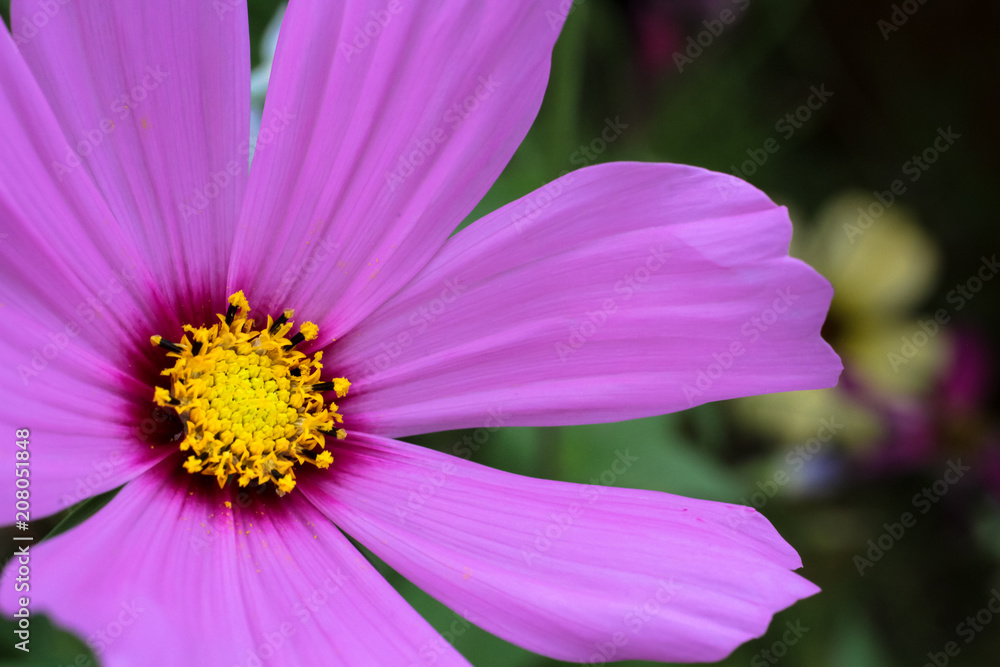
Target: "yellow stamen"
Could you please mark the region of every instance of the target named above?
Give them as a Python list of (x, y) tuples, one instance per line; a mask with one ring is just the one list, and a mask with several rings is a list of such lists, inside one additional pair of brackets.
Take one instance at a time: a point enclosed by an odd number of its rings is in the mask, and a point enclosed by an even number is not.
[(332, 454), (328, 451), (322, 451), (316, 458), (316, 466), (320, 468), (328, 468), (332, 464), (333, 460)]
[(248, 301), (242, 290), (241, 290), (229, 297), (228, 302), (231, 306), (235, 306), (240, 310), (245, 312), (250, 310)]
[(334, 386), (334, 390), (338, 398), (345, 396), (348, 392), (351, 383), (345, 378), (336, 378), (333, 380)]
[[(168, 349), (177, 362), (162, 374), (170, 378), (170, 389), (156, 387), (153, 401), (163, 407), (172, 407), (186, 424), (187, 433), (179, 448), (190, 453), (183, 466), (189, 473), (215, 476), (220, 488), (233, 479), (241, 486), (274, 483), (280, 496), (293, 490), (296, 484), (294, 466), (308, 463), (324, 470), (333, 463), (333, 455), (325, 449), (325, 434), (344, 440), (347, 432), (335, 426), (344, 420), (334, 403), (325, 403), (320, 389), (321, 351), (309, 356), (292, 348), (288, 335), (293, 327), (288, 309), (279, 323), (268, 318), (268, 327), (257, 331), (248, 317), (250, 306), (242, 290), (228, 298), (229, 309), (212, 328), (184, 326), (185, 335), (179, 343), (170, 343), (152, 335), (151, 343)], [(294, 338), (313, 341), (318, 335), (318, 326), (306, 321)], [(346, 395), (351, 383), (344, 377), (330, 381), (338, 398)]]
[(300, 326), (300, 331), (304, 336), (305, 340), (313, 340), (317, 338), (318, 334), (318, 326), (311, 322), (307, 321)]

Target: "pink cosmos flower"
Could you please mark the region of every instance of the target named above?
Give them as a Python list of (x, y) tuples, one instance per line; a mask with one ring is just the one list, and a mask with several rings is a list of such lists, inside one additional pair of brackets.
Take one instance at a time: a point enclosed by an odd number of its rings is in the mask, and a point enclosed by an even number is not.
[[(250, 64), (246, 10), (239, 0), (178, 0), (168, 3), (14, 0), (11, 34), (0, 35), (0, 213), (6, 235), (1, 244), (4, 456), (29, 452), (31, 518), (125, 484), (114, 499), (84, 524), (30, 549), (30, 592), (15, 593), (13, 566), (3, 580), (3, 609), (10, 614), (27, 595), (31, 613), (45, 612), (89, 640), (107, 665), (333, 665), (465, 664), (463, 659), (385, 582), (345, 537), (342, 530), (457, 613), (519, 646), (562, 660), (716, 660), (765, 630), (773, 614), (818, 589), (793, 572), (802, 562), (763, 517), (748, 508), (648, 492), (529, 479), (471, 463), (471, 447), (450, 456), (392, 439), (440, 429), (476, 428), (470, 446), (499, 426), (580, 424), (644, 417), (738, 395), (832, 386), (841, 364), (819, 335), (832, 290), (813, 270), (786, 255), (791, 229), (786, 212), (753, 187), (726, 175), (670, 164), (604, 164), (572, 173), (448, 237), (493, 183), (524, 136), (541, 104), (552, 49), (569, 4), (563, 0), (489, 0), (418, 4), (400, 0), (292, 1), (284, 21), (252, 170), (247, 168)], [(267, 320), (292, 307), (305, 339)], [(26, 449), (14, 445), (15, 428), (31, 431)], [(2, 497), (15, 497), (9, 466)], [(161, 334), (170, 353), (149, 343)]]

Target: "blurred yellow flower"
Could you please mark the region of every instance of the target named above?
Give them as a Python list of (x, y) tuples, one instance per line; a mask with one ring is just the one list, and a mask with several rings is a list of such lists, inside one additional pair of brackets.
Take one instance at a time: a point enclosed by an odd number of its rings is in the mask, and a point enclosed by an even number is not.
[(861, 193), (850, 192), (839, 195), (822, 207), (812, 227), (797, 227), (791, 253), (811, 264), (831, 282), (836, 292), (823, 334), (844, 360), (845, 374), (837, 388), (749, 397), (732, 402), (740, 421), (763, 436), (788, 444), (814, 437), (821, 419), (833, 417), (849, 426), (838, 433), (838, 440), (851, 447), (867, 447), (883, 435), (882, 417), (870, 403), (873, 398), (883, 404), (904, 404), (925, 393), (946, 360), (947, 348), (945, 335), (928, 336), (926, 344), (902, 363), (891, 363), (890, 354), (899, 350), (902, 343), (921, 328), (912, 311), (926, 299), (937, 280), (940, 259), (936, 246), (915, 221), (912, 213), (899, 203), (885, 209), (872, 205), (873, 199)]

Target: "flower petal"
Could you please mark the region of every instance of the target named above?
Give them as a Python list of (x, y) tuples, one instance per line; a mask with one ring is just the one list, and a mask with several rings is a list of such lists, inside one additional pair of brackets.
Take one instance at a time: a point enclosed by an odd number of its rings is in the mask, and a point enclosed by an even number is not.
[[(157, 665), (363, 665), (407, 665), (431, 650), (442, 665), (467, 664), (382, 578), (337, 529), (297, 493), (280, 499), (249, 493), (222, 492), (181, 471), (173, 459), (128, 484), (102, 511), (73, 530), (32, 548), (31, 612), (45, 612), (89, 641), (103, 665), (134, 665), (138, 656), (157, 656)], [(9, 614), (16, 608), (13, 581), (16, 564), (4, 572), (3, 610)]]
[(527, 132), (539, 108), (548, 76), (550, 55), (565, 13), (564, 0), (473, 0), (445, 3), (303, 0), (289, 5), (282, 25), (246, 200), (242, 213), (230, 286), (246, 290), (251, 303), (273, 313), (290, 306), (319, 323), (322, 336), (340, 336), (394, 293), (428, 261), (491, 186)]
[(328, 351), (329, 365), (353, 381), (348, 412), (365, 431), (397, 435), (483, 425), (488, 412), (500, 412), (503, 425), (549, 425), (614, 421), (666, 413), (709, 401), (762, 393), (835, 385), (842, 365), (819, 333), (831, 299), (830, 285), (809, 267), (786, 256), (791, 228), (786, 212), (753, 187), (732, 177), (678, 165), (619, 163), (588, 168), (566, 176), (480, 220), (458, 234), (409, 285)]
[[(763, 517), (750, 508), (689, 499), (656, 492), (573, 484), (520, 477), (406, 443), (357, 434), (345, 444), (338, 444), (332, 474), (302, 481), (302, 492), (334, 522), (406, 577), (473, 622), (513, 643), (561, 660), (586, 662), (639, 659), (685, 662), (720, 660), (742, 642), (763, 634), (774, 613), (817, 591), (816, 587), (788, 570), (802, 566), (797, 556)], [(610, 464), (613, 470), (635, 464), (625, 450)]]
[[(87, 174), (80, 170), (67, 175), (60, 184), (47, 166), (52, 156), (63, 154), (68, 148), (53, 113), (5, 29), (0, 31), (0, 124), (8, 130), (0, 157), (0, 217), (5, 223), (0, 239), (0, 384), (5, 399), (0, 404), (0, 418), (6, 433), (27, 429), (30, 461), (32, 515), (37, 518), (124, 483), (163, 456), (141, 445), (136, 432), (122, 422), (133, 391), (143, 386), (115, 369), (128, 368), (130, 341), (150, 345), (141, 325), (152, 317), (148, 307), (158, 291), (141, 256), (115, 220)], [(13, 461), (20, 448), (9, 437), (0, 448), (5, 459)], [(12, 474), (0, 481), (0, 491), (13, 498), (15, 478)]]
[(249, 149), (249, 39), (245, 3), (182, 0), (168, 3), (104, 2), (55, 2), (51, 0), (15, 0), (11, 9), (14, 37), (49, 101), (72, 148), (50, 158), (51, 170), (60, 179), (80, 169), (91, 175), (117, 219), (127, 226), (172, 303), (210, 294), (222, 300), (237, 215), (247, 177)]
[[(0, 388), (5, 398), (0, 407), (0, 421), (9, 437), (0, 448), (0, 455), (10, 461), (25, 461), (18, 471), (30, 476), (30, 516), (36, 519), (55, 513), (89, 497), (117, 487), (142, 473), (175, 449), (154, 446), (153, 435), (168, 416), (149, 402), (153, 389), (123, 375), (108, 362), (89, 353), (83, 342), (58, 323), (50, 329), (40, 320), (22, 319), (21, 314), (7, 313), (3, 321), (0, 348), (3, 370)], [(12, 473), (0, 482), (0, 490), (13, 499), (16, 479)], [(136, 394), (146, 399), (149, 405), (144, 415)]]

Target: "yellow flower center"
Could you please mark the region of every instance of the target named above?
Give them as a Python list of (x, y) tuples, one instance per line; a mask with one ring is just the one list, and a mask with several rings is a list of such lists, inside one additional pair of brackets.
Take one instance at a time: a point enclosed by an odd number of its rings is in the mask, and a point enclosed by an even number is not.
[(161, 373), (170, 378), (170, 389), (156, 387), (153, 400), (162, 407), (173, 408), (186, 424), (186, 435), (179, 448), (190, 453), (183, 466), (189, 473), (215, 476), (221, 488), (233, 478), (241, 485), (274, 483), (280, 496), (295, 488), (295, 465), (308, 464), (327, 469), (334, 459), (325, 448), (325, 437), (346, 438), (346, 432), (337, 426), (343, 421), (335, 402), (324, 402), (322, 392), (333, 391), (339, 399), (347, 394), (350, 384), (344, 377), (321, 383), (321, 351), (310, 356), (294, 349), (300, 342), (317, 338), (318, 326), (305, 321), (294, 336), (286, 337), (293, 327), (290, 309), (275, 320), (268, 316), (266, 328), (254, 330), (254, 320), (247, 318), (250, 306), (242, 291), (229, 297), (229, 309), (212, 328), (184, 325), (185, 336), (176, 344), (153, 335), (150, 342), (168, 350), (167, 356), (177, 359), (174, 365)]

